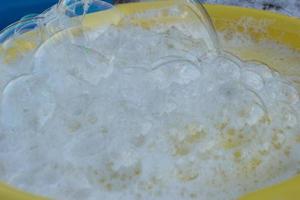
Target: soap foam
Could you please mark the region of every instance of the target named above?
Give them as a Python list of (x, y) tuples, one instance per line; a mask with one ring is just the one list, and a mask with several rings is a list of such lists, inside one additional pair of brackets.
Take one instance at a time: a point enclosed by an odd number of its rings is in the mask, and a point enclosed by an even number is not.
[(299, 168), (299, 125), (300, 105), (298, 92), (291, 83), (264, 65), (242, 61), (230, 54), (210, 52), (203, 41), (184, 32), (184, 25), (178, 24), (173, 27), (146, 29), (134, 25), (121, 27), (109, 26), (74, 36), (74, 29), (59, 33), (46, 40), (34, 54), (29, 54), (25, 59), (32, 59), (22, 73), (13, 67), (20, 64), (1, 64), (3, 82), (1, 98), (0, 155), (0, 179), (12, 185), (34, 193), (57, 199), (137, 199), (150, 200), (197, 199), (230, 200), (249, 192), (290, 177), (296, 173)]

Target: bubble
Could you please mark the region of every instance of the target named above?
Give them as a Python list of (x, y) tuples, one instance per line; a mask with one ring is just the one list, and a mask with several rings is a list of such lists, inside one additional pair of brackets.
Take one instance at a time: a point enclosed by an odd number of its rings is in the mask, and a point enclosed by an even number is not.
[(3, 92), (3, 96), (1, 104), (1, 121), (4, 126), (10, 129), (15, 130), (26, 130), (31, 129), (36, 130), (43, 127), (44, 124), (51, 118), (55, 108), (55, 100), (53, 94), (49, 91), (47, 87), (42, 80), (37, 77), (30, 75), (26, 75), (15, 79), (8, 83), (6, 87)]
[(246, 87), (249, 87), (255, 90), (259, 90), (263, 88), (264, 86), (264, 81), (260, 75), (254, 72), (250, 71), (244, 71), (242, 74), (241, 80), (248, 86)]
[(285, 87), (283, 87), (280, 93), (287, 101), (288, 102), (291, 104), (295, 104), (299, 102), (299, 92), (293, 87), (291, 83), (287, 83), (286, 85), (285, 83)]
[(0, 32), (0, 43), (4, 43), (7, 39), (13, 36), (15, 32), (16, 23), (14, 24), (13, 24), (7, 27)]
[(260, 121), (265, 114), (266, 114), (264, 109), (259, 105), (257, 104), (253, 104), (255, 105), (251, 106), (249, 112), (246, 114), (248, 115), (247, 118), (247, 124), (251, 126), (256, 125), (259, 121), (259, 119)]
[(289, 104), (297, 104), (295, 103), (299, 102), (299, 92), (294, 88), (293, 84), (287, 81), (283, 81), (279, 79), (275, 79), (275, 80), (268, 82), (267, 87), (268, 85), (268, 94), (273, 98), (275, 98), (283, 102), (285, 102)]
[(199, 69), (197, 65), (191, 61), (183, 57), (167, 57), (163, 59), (162, 59), (155, 64), (153, 69), (151, 73), (154, 79), (161, 83), (161, 87), (165, 88), (166, 87), (167, 87), (174, 82), (174, 83), (183, 84), (187, 84), (191, 82), (191, 81), (195, 81), (200, 75), (201, 74)]
[(64, 7), (66, 15), (70, 17), (80, 16), (84, 16), (86, 14), (97, 12), (105, 10), (110, 9), (113, 7), (110, 3), (104, 1), (96, 0), (84, 0), (86, 1), (78, 0), (65, 0), (60, 2), (59, 7)]
[(245, 62), (245, 67), (247, 70), (248, 71), (254, 72), (260, 75), (263, 80), (266, 81), (273, 78), (274, 73), (272, 71), (267, 65), (260, 62), (254, 61), (247, 61), (249, 62)]
[(281, 123), (287, 128), (293, 128), (298, 125), (298, 120), (296, 111), (291, 107), (287, 105), (283, 104), (278, 106), (279, 107), (278, 111), (282, 113), (281, 118)]
[(85, 1), (79, 0), (67, 0), (65, 1), (61, 1), (58, 5), (53, 7), (49, 11), (42, 14), (46, 18), (44, 23), (46, 27), (46, 32), (48, 33), (48, 37), (50, 37), (54, 34), (69, 28), (79, 27), (83, 27), (83, 21), (86, 14), (97, 12), (110, 9), (114, 6), (106, 2), (98, 0), (89, 0)]
[[(210, 58), (203, 62), (211, 63), (210, 64), (215, 72), (216, 77), (216, 81), (225, 82), (229, 80), (237, 80), (240, 78), (241, 74), (241, 70), (240, 68), (241, 64), (241, 60), (238, 59), (231, 55), (227, 54), (223, 54), (216, 57), (214, 57)], [(212, 69), (207, 68), (206, 70), (210, 71)]]
[[(32, 14), (24, 17), (20, 20), (11, 25), (0, 32), (0, 43), (4, 44), (4, 42), (12, 38), (12, 39), (16, 39), (23, 35), (23, 34), (37, 29), (41, 26), (40, 22), (43, 18), (40, 16), (36, 16)], [(40, 34), (37, 34), (35, 40), (36, 38), (36, 43), (40, 42), (41, 36)], [(31, 40), (33, 40), (32, 39), (29, 34), (28, 36), (25, 37)]]
[(224, 114), (229, 121), (227, 122), (232, 126), (237, 129), (244, 127), (246, 124), (250, 125), (257, 125), (259, 122), (265, 115), (268, 116), (268, 110), (264, 101), (260, 96), (261, 94), (254, 91), (244, 86), (238, 82), (229, 82), (222, 85), (218, 90), (217, 95), (219, 99), (218, 102), (222, 108)]
[[(125, 27), (131, 27), (128, 31), (128, 36), (136, 35), (132, 38), (120, 45), (119, 52), (115, 56), (124, 58), (124, 64), (130, 63), (130, 65), (141, 66), (146, 65), (146, 67), (157, 61), (161, 58), (169, 56), (177, 56), (173, 54), (166, 55), (166, 52), (158, 51), (163, 48), (165, 44), (161, 43), (159, 39), (148, 33), (148, 35), (144, 34), (142, 39), (137, 35), (135, 29), (132, 25), (138, 25), (142, 27), (146, 27), (150, 25), (142, 23), (146, 20), (151, 20), (151, 24), (154, 28), (158, 28), (157, 32), (161, 33), (162, 39), (168, 38), (169, 42), (169, 48), (174, 49), (174, 51), (179, 50), (187, 52), (190, 51), (189, 55), (194, 54), (196, 58), (201, 58), (204, 54), (213, 55), (217, 54), (220, 48), (215, 31), (209, 17), (200, 1), (181, 1), (173, 1), (169, 4), (162, 4), (161, 8), (155, 10), (153, 9), (148, 9), (128, 15), (120, 20), (120, 24)], [(160, 57), (154, 56), (152, 52), (147, 52), (148, 56), (147, 60), (139, 60), (141, 49), (147, 51), (152, 46), (156, 46), (157, 50), (161, 55)], [(171, 22), (169, 25), (161, 21), (167, 16), (176, 18), (178, 22), (175, 29)], [(185, 34), (196, 39), (191, 42), (190, 40), (184, 40), (185, 36), (182, 35), (183, 29)], [(144, 45), (143, 40), (153, 40), (152, 44), (145, 43)], [(125, 59), (129, 57), (134, 58), (132, 54), (136, 54), (135, 59), (131, 60)], [(190, 50), (194, 45), (194, 49), (191, 52)], [(151, 46), (144, 46), (147, 44)]]
[[(54, 71), (59, 71), (64, 74), (67, 74), (76, 78), (87, 82), (93, 85), (97, 85), (101, 79), (106, 78), (111, 75), (113, 71), (113, 67), (111, 63), (111, 60), (95, 50), (90, 48), (72, 43), (72, 41), (62, 41), (63, 35), (71, 35), (74, 33), (70, 33), (75, 29), (70, 30), (70, 32), (64, 33), (59, 33), (55, 35), (41, 46), (35, 53), (35, 72), (44, 73), (48, 74)], [(45, 64), (44, 60), (49, 60), (49, 62)], [(56, 49), (52, 48), (56, 46)]]

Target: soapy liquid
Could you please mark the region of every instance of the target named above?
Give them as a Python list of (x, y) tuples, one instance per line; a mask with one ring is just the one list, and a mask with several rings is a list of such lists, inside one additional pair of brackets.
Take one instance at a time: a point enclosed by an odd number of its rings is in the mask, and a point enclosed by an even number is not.
[[(179, 23), (169, 26), (155, 26), (150, 29), (130, 24), (120, 27), (112, 25), (85, 31), (72, 20), (67, 25), (73, 27), (53, 34), (35, 50), (24, 54), (17, 61), (1, 58), (0, 157), (0, 179), (24, 190), (56, 199), (144, 199), (171, 200), (210, 199), (215, 200), (234, 199), (246, 193), (294, 175), (299, 169), (299, 123), (300, 105), (298, 92), (289, 81), (285, 80), (281, 75), (262, 64), (241, 61), (232, 55), (219, 51), (206, 30), (193, 31), (198, 28), (185, 23)], [(171, 7), (172, 14), (181, 14), (180, 6)], [(49, 24), (47, 33), (54, 31)], [(148, 15), (153, 15), (153, 9)], [(148, 12), (140, 14), (146, 16)]]

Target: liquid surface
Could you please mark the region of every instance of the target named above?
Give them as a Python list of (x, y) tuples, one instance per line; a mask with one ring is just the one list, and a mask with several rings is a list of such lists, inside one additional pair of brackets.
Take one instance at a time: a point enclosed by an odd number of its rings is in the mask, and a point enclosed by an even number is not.
[[(183, 23), (170, 27), (156, 27), (152, 29), (146, 29), (136, 26), (126, 26), (122, 27), (106, 26), (87, 32), (83, 35), (76, 28), (54, 35), (40, 46), (34, 53), (27, 54), (17, 62), (8, 64), (2, 58), (0, 66), (1, 113), (0, 120), (0, 179), (19, 188), (56, 199), (72, 199), (139, 200), (175, 200), (205, 199), (216, 200), (232, 200), (246, 193), (292, 176), (298, 172), (300, 163), (300, 141), (299, 126), (300, 109), (299, 94), (292, 84), (266, 66), (258, 63), (243, 62), (229, 54), (212, 52), (204, 41), (206, 36), (190, 35)], [(71, 30), (73, 37), (68, 37)]]

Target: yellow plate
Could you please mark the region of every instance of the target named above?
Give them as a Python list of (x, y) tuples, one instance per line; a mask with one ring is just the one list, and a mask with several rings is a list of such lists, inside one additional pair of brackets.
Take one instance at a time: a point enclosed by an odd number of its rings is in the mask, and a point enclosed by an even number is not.
[[(299, 19), (268, 12), (245, 8), (215, 5), (205, 5), (206, 8), (212, 19), (216, 29), (222, 38), (221, 42), (225, 50), (233, 53), (244, 59), (262, 61), (283, 74), (293, 76), (296, 84), (300, 85), (300, 21)], [(300, 198), (300, 176), (297, 176), (292, 179), (275, 186), (270, 187), (242, 197), (240, 200), (293, 200)], [(35, 200), (44, 199), (14, 189), (0, 182), (0, 200)], [(105, 23), (109, 18), (110, 24), (119, 21), (118, 16), (108, 11), (91, 14), (87, 16), (86, 25), (91, 27), (97, 25)], [(121, 5), (120, 10), (125, 14), (140, 11), (150, 7), (155, 8), (160, 7), (163, 2), (156, 2), (154, 3), (143, 3), (131, 4)], [(15, 47), (19, 49), (30, 50), (36, 47), (26, 41), (19, 41)], [(244, 42), (238, 46), (231, 44), (232, 39), (241, 35), (248, 37), (249, 41)], [(12, 49), (8, 54), (8, 59), (16, 57), (17, 53)], [(0, 45), (0, 54), (3, 50)], [(277, 44), (275, 49), (273, 44)]]

